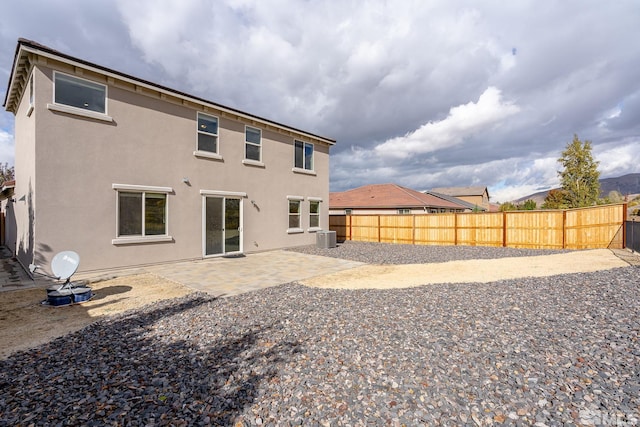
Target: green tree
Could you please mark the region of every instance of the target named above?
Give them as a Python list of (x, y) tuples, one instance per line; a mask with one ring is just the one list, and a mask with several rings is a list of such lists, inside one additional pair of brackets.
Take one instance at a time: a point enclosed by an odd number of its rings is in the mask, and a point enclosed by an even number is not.
[(563, 189), (552, 189), (548, 193), (542, 206), (542, 209), (564, 209), (568, 208), (568, 203), (566, 195)]
[(14, 166), (10, 166), (6, 163), (2, 164), (0, 162), (0, 186), (4, 184), (4, 182), (13, 180), (14, 178)]
[(613, 190), (608, 193), (606, 199), (608, 203), (620, 203), (624, 202), (624, 196), (619, 192), (615, 190)]
[(511, 202), (506, 202), (502, 204), (501, 203), (499, 210), (502, 212), (508, 211), (512, 211), (517, 209), (516, 205)]
[(537, 204), (534, 200), (530, 199), (526, 199), (523, 204), (518, 205), (518, 209), (523, 210), (534, 210), (537, 208)]
[(600, 192), (599, 173), (597, 169), (599, 162), (595, 161), (591, 152), (591, 142), (587, 140), (583, 142), (579, 140), (577, 135), (574, 135), (573, 141), (569, 143), (558, 160), (563, 165), (563, 170), (558, 172), (561, 179), (562, 188), (569, 208), (583, 207), (595, 205), (598, 200)]

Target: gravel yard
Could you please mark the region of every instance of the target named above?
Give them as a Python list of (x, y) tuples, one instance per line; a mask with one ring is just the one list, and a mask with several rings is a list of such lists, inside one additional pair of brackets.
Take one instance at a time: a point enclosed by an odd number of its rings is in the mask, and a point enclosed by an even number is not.
[[(0, 363), (0, 425), (300, 425), (559, 425), (638, 425), (640, 417), (640, 268), (632, 266), (597, 272), (481, 283), (443, 284), (396, 290), (342, 290), (310, 288), (294, 283), (218, 300), (204, 294), (194, 294), (116, 315), (28, 352), (16, 353)], [(501, 248), (429, 247), (394, 246), (371, 244), (342, 244), (343, 257), (374, 263), (402, 261), (390, 252), (398, 250), (413, 263), (482, 257), (485, 250), (495, 257), (514, 257), (514, 251)], [(524, 257), (549, 251), (522, 251)]]
[(335, 248), (327, 249), (321, 249), (313, 245), (294, 248), (288, 250), (314, 255), (326, 256), (373, 264), (392, 264), (396, 265), (407, 264), (439, 263), (448, 261), (482, 259), (490, 259), (510, 257), (519, 257), (556, 254), (570, 252), (566, 250), (538, 250), (496, 247), (462, 246), (439, 246), (377, 243), (344, 241)]

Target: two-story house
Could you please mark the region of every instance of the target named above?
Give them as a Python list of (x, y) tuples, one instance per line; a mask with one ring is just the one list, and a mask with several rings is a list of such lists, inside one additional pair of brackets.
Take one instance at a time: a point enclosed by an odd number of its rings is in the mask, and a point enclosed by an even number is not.
[(6, 244), (24, 266), (32, 262), (45, 266), (60, 250), (74, 250), (81, 256), (80, 271), (85, 271), (253, 252), (315, 243), (315, 231), (328, 228), (329, 172), (329, 150), (335, 141), (144, 80), (64, 54), (33, 41), (19, 39), (4, 103), (4, 107), (15, 115), (15, 185), (12, 196), (2, 203), (7, 216)]
[(487, 187), (479, 186), (472, 186), (468, 187), (444, 187), (434, 188), (429, 191), (431, 193), (437, 193), (449, 196), (455, 197), (458, 199), (462, 200), (475, 206), (479, 209), (485, 211), (489, 211), (490, 209), (489, 195)]

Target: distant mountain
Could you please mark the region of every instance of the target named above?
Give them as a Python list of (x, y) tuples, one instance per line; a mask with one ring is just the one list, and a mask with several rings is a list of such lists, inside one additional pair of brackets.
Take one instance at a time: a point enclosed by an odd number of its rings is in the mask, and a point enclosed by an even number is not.
[[(606, 197), (610, 191), (617, 191), (622, 195), (635, 195), (640, 194), (640, 173), (632, 173), (619, 177), (600, 179), (601, 197)], [(549, 191), (548, 190), (529, 195), (521, 198), (514, 201), (514, 203), (520, 203), (530, 199), (535, 201), (539, 207), (541, 206), (545, 199)]]

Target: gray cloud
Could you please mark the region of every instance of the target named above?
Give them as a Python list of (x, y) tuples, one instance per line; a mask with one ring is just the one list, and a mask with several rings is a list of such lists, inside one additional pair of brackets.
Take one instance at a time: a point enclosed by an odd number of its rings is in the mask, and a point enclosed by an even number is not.
[[(366, 3), (287, 0), (168, 1), (140, 0), (40, 2), (29, 0), (4, 7), (0, 32), (0, 76), (7, 80), (17, 37), (27, 37), (67, 53), (236, 108), (338, 139), (338, 144), (332, 148), (331, 185), (333, 192), (371, 183), (393, 182), (418, 189), (449, 185), (488, 185), (494, 200), (504, 201), (557, 184), (556, 159), (575, 132), (583, 139), (591, 139), (603, 173), (611, 176), (640, 171), (640, 81), (636, 78), (640, 63), (640, 45), (635, 43), (640, 7), (632, 0), (609, 3), (576, 0), (552, 3), (502, 2), (376, 1)], [(0, 114), (4, 145), (10, 147), (13, 133), (10, 114)], [(497, 96), (488, 104), (479, 101), (488, 92)], [(411, 155), (391, 156), (392, 151)], [(469, 115), (455, 114), (467, 110)]]

